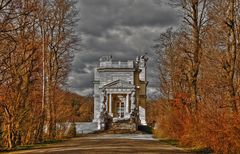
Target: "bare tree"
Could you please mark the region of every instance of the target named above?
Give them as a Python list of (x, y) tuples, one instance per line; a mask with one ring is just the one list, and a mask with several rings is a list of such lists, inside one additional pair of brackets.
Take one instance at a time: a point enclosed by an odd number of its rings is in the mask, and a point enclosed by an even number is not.
[(2, 29), (0, 31), (1, 46), (0, 53), (0, 93), (0, 103), (1, 111), (0, 115), (3, 115), (3, 130), (4, 128), (3, 138), (6, 146), (10, 149), (19, 144), (28, 144), (44, 141), (44, 125), (48, 130), (48, 138), (55, 138), (56, 130), (56, 113), (57, 103), (56, 92), (64, 83), (70, 68), (72, 58), (78, 39), (75, 33), (76, 14), (73, 1), (63, 0), (49, 1), (45, 0), (40, 2), (36, 0), (23, 1), (19, 0), (14, 0), (10, 1), (1, 1), (0, 6), (0, 25)]

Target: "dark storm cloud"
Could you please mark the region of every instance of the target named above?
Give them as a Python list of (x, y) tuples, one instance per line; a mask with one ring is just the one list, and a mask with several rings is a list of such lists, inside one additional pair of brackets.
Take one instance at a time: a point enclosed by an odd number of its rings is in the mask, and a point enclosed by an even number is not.
[(104, 55), (112, 55), (114, 60), (121, 60), (125, 61), (131, 59), (135, 59), (136, 56), (143, 55), (146, 51), (149, 57), (148, 68), (149, 92), (153, 92), (157, 84), (156, 65), (153, 52), (151, 48), (155, 40), (159, 35), (162, 32), (169, 26), (176, 26), (178, 22), (178, 18), (175, 11), (164, 3), (165, 0), (80, 0), (78, 4), (79, 6), (81, 18), (78, 29), (79, 35), (81, 35), (83, 48), (82, 48), (81, 52), (76, 53), (75, 56), (72, 67), (72, 71), (69, 76), (69, 81), (70, 89), (80, 94), (85, 95), (92, 93), (93, 68), (98, 65), (99, 58)]
[[(89, 83), (92, 84), (91, 82), (92, 82), (93, 77), (90, 77), (89, 79), (89, 75), (85, 73), (79, 75), (73, 74), (73, 76), (77, 76), (78, 77), (85, 82), (79, 82), (78, 79), (71, 80), (72, 84), (72, 88), (76, 88), (74, 89), (79, 88), (83, 88), (83, 89), (87, 87), (89, 87)], [(89, 74), (94, 75), (92, 73)]]
[(91, 0), (81, 0), (80, 5), (81, 17), (83, 22), (80, 24), (80, 28), (83, 32), (91, 35), (95, 35), (99, 36), (107, 30), (110, 29), (114, 29), (115, 27), (120, 25), (125, 26), (139, 27), (140, 26), (167, 26), (176, 24), (178, 19), (175, 12), (170, 9), (163, 3), (158, 3), (161, 1), (149, 0)]
[(164, 4), (160, 5), (154, 2), (154, 1), (153, 1), (140, 0), (136, 1), (125, 10), (127, 13), (127, 15), (124, 15), (122, 19), (121, 18), (121, 22), (123, 25), (134, 26), (167, 26), (176, 23), (177, 19), (174, 12), (170, 10), (163, 5)]

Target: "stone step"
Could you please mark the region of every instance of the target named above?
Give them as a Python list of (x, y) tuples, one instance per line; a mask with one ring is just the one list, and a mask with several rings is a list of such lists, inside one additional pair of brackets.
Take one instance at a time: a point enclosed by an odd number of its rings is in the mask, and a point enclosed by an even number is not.
[(122, 133), (120, 132), (124, 133), (131, 132), (135, 132), (137, 129), (137, 125), (135, 123), (125, 122), (119, 122), (115, 123), (113, 122), (110, 124), (109, 125), (107, 129), (108, 132), (112, 132), (115, 133), (119, 132)]

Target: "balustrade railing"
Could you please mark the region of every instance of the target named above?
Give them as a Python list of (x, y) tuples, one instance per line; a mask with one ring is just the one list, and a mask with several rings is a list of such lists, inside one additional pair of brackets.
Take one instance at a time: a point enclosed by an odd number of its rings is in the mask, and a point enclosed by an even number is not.
[(133, 61), (124, 62), (118, 61), (120, 62), (114, 62), (108, 61), (110, 62), (100, 62), (100, 68), (133, 68), (134, 66), (134, 65)]

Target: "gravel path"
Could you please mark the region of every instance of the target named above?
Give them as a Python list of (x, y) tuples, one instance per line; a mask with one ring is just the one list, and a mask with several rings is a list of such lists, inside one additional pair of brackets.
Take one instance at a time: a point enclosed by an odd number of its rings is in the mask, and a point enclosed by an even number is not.
[(85, 154), (94, 153), (102, 154), (119, 153), (152, 153), (169, 154), (173, 154), (188, 153), (184, 149), (176, 147), (162, 143), (156, 139), (153, 138), (152, 135), (146, 134), (107, 134), (103, 135), (90, 135), (92, 136), (74, 138), (60, 143), (48, 145), (48, 146), (43, 148), (37, 149), (14, 152), (15, 153), (37, 154), (42, 153), (53, 154), (57, 153), (58, 154), (72, 154), (87, 153)]

